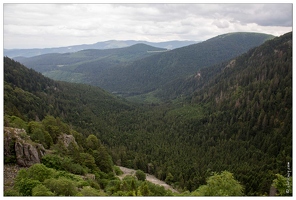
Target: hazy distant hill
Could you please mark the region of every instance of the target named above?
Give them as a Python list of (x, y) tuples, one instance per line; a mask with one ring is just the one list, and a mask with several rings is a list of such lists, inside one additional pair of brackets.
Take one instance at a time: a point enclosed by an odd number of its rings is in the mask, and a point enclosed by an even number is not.
[(160, 49), (142, 44), (138, 44), (130, 47), (116, 49), (102, 50), (86, 50), (74, 53), (58, 54), (47, 54), (30, 58), (14, 58), (26, 66), (36, 70), (53, 79), (75, 82), (87, 83), (93, 85), (99, 86), (111, 92), (127, 95), (143, 94), (158, 89), (163, 85), (180, 78), (188, 76), (204, 67), (210, 66), (225, 61), (241, 54), (256, 46), (260, 45), (265, 41), (275, 36), (257, 33), (231, 33), (215, 37), (203, 42), (168, 51), (164, 49)]
[(53, 79), (57, 80), (61, 80), (70, 82), (91, 83), (90, 80), (94, 76), (96, 76), (103, 71), (111, 68), (117, 66), (122, 66), (132, 62), (139, 59), (150, 56), (156, 53), (167, 51), (166, 49), (149, 46), (145, 44), (136, 44), (131, 46), (127, 47), (112, 49), (98, 50), (100, 49), (91, 49), (70, 53), (56, 54), (58, 53), (50, 54), (46, 54), (32, 57), (28, 58), (22, 57), (16, 57), (15, 59), (23, 64), (28, 67), (36, 70)]
[(65, 47), (50, 48), (36, 49), (38, 48), (30, 49), (4, 49), (4, 56), (7, 56), (11, 58), (20, 57), (18, 56), (27, 57), (31, 57), (44, 54), (55, 53), (64, 53), (75, 52), (87, 49), (109, 49), (126, 47), (141, 43), (156, 47), (168, 49), (173, 49), (178, 48), (196, 43), (198, 42), (196, 41), (180, 41), (174, 40), (176, 41), (158, 42), (152, 42), (142, 41), (128, 40), (124, 41), (114, 40), (108, 40), (110, 41), (98, 42), (94, 44), (86, 44), (69, 46)]

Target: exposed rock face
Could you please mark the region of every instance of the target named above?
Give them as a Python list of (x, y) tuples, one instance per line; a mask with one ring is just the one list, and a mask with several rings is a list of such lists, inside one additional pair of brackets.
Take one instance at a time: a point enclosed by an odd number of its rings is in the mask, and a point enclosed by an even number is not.
[(65, 147), (68, 148), (69, 144), (72, 143), (73, 143), (73, 144), (78, 146), (75, 139), (73, 135), (61, 134), (63, 135), (59, 136), (59, 140), (61, 140)]
[[(16, 154), (17, 164), (21, 166), (30, 166), (36, 163), (40, 163), (41, 159), (44, 154), (45, 150), (41, 144), (37, 145), (33, 146), (32, 144), (24, 143), (19, 141), (15, 143), (15, 150)], [(42, 146), (41, 149), (39, 145), (41, 145)]]
[(4, 127), (4, 156), (7, 158), (16, 159), (16, 163), (21, 166), (25, 167), (29, 167), (32, 165), (36, 163), (40, 163), (42, 157), (45, 153), (45, 149), (43, 145), (32, 142), (24, 129), (20, 129), (8, 127)]

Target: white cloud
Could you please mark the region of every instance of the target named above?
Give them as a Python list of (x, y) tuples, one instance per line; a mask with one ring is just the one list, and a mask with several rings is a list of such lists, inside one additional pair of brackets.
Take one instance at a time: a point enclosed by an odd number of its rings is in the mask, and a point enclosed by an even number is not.
[(175, 40), (204, 40), (224, 33), (242, 31), (262, 32), (276, 35), (280, 35), (292, 30), (292, 4), (4, 4), (3, 8), (4, 12), (4, 48), (23, 48), (63, 46), (86, 43), (93, 43), (112, 39), (123, 40), (133, 39), (140, 40), (158, 41)]

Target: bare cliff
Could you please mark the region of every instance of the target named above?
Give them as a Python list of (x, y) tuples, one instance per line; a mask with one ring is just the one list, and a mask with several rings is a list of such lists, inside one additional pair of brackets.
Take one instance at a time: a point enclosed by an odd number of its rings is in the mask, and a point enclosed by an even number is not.
[(40, 163), (42, 157), (45, 153), (45, 149), (42, 144), (34, 143), (26, 133), (25, 129), (20, 129), (8, 127), (4, 127), (4, 153), (5, 163), (16, 163), (20, 166), (25, 167), (29, 167), (36, 163)]

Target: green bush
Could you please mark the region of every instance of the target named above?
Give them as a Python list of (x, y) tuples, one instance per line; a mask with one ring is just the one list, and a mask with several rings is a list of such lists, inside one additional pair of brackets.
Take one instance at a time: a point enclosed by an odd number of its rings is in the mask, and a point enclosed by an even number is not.
[(49, 188), (51, 192), (55, 193), (55, 195), (60, 196), (73, 196), (78, 192), (74, 181), (68, 179), (63, 177), (59, 177), (61, 178), (55, 179), (51, 178), (44, 181), (44, 185), (48, 188)]
[(23, 129), (25, 129), (26, 131), (27, 127), (27, 123), (23, 120), (20, 118), (16, 116), (5, 116), (5, 118), (8, 122), (9, 120), (9, 126), (12, 127)]
[(54, 175), (54, 171), (51, 169), (46, 167), (45, 165), (41, 164), (35, 164), (28, 168), (27, 173), (28, 178), (29, 178), (43, 182), (44, 180), (49, 178), (53, 176)]
[(41, 163), (43, 164), (47, 167), (52, 168), (57, 170), (61, 170), (62, 169), (61, 164), (61, 157), (57, 155), (49, 154), (42, 156)]
[(27, 178), (22, 178), (22, 179), (17, 181), (15, 184), (16, 187), (21, 195), (26, 196), (32, 196), (32, 189), (36, 186), (40, 184), (41, 184), (40, 181)]
[(122, 175), (123, 173), (118, 166), (113, 166), (113, 168), (115, 172), (116, 175)]
[(50, 148), (53, 143), (52, 137), (50, 135), (47, 131), (45, 131), (44, 127), (41, 122), (32, 121), (28, 123), (28, 134), (29, 134), (31, 139), (35, 142), (40, 143), (47, 149)]
[(101, 143), (100, 140), (94, 135), (92, 134), (88, 136), (86, 140), (86, 146), (87, 148), (92, 150), (96, 150), (100, 147)]
[(62, 170), (65, 170), (74, 174), (76, 174), (83, 175), (87, 173), (87, 169), (82, 167), (80, 164), (76, 163), (74, 163), (73, 159), (72, 159), (68, 157), (64, 157), (64, 158), (60, 160), (60, 166)]
[(40, 184), (40, 185), (35, 186), (32, 190), (32, 196), (54, 196), (54, 193), (49, 190), (48, 188), (43, 185)]
[(100, 147), (98, 150), (94, 150), (93, 152), (93, 156), (95, 160), (95, 164), (99, 167), (100, 170), (106, 173), (113, 172), (113, 167), (112, 169), (113, 164), (111, 156), (108, 153), (105, 147), (101, 146)]
[(83, 196), (101, 196), (101, 195), (100, 191), (93, 188), (89, 186), (85, 186), (81, 189), (80, 193), (81, 192)]
[(211, 176), (206, 180), (207, 184), (205, 185), (200, 186), (197, 190), (192, 193), (193, 196), (242, 196), (243, 194), (243, 188), (241, 184), (236, 180), (234, 179), (233, 174), (227, 171), (223, 171), (221, 174), (213, 173), (215, 174)]
[(87, 153), (80, 153), (80, 155), (79, 164), (83, 165), (90, 169), (95, 169), (97, 167), (95, 163), (95, 160), (93, 156)]
[(4, 196), (20, 196), (20, 194), (17, 190), (13, 189), (9, 189), (11, 190), (8, 190), (4, 192)]
[(144, 181), (146, 180), (146, 174), (141, 170), (137, 170), (135, 175), (137, 175), (135, 176), (139, 179), (137, 180)]
[(89, 180), (88, 182), (90, 187), (91, 186), (92, 188), (96, 188), (94, 189), (100, 190), (101, 188), (98, 182), (94, 180)]
[(292, 196), (292, 178), (291, 176), (287, 178), (288, 177), (285, 177), (280, 174), (276, 174), (276, 179), (273, 180), (272, 186), (274, 186), (276, 188), (277, 192), (277, 196)]
[(98, 182), (100, 186), (100, 188), (105, 189), (107, 187), (109, 180), (104, 178), (103, 179), (99, 179)]

